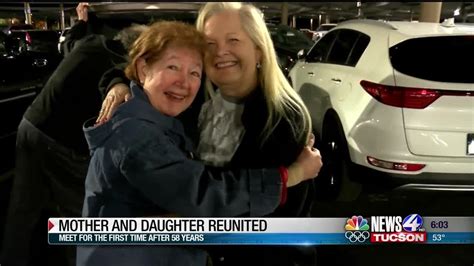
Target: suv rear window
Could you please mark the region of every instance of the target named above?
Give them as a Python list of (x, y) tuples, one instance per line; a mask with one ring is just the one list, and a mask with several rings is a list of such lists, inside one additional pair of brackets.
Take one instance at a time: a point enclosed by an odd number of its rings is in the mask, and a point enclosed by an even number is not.
[(433, 81), (457, 83), (474, 83), (474, 76), (472, 70), (469, 66), (474, 60), (474, 36), (443, 36), (441, 37), (429, 37), (410, 39), (400, 43), (390, 48), (389, 52), (392, 65), (397, 71), (414, 77)]

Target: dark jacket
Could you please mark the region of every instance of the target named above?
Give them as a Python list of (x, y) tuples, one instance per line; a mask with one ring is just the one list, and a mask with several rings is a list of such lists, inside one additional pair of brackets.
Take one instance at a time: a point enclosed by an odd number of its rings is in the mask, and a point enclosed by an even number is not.
[(82, 126), (85, 121), (99, 112), (101, 105), (101, 97), (98, 87), (100, 79), (104, 72), (116, 65), (127, 60), (123, 57), (126, 53), (120, 42), (107, 40), (102, 35), (89, 35), (63, 60), (51, 76), (41, 92), (27, 110), (23, 116), (44, 133), (64, 146), (84, 155), (88, 155), (88, 148), (82, 130)]
[(65, 35), (64, 37), (65, 37), (64, 41), (60, 44), (60, 50), (64, 57), (70, 54), (76, 44), (80, 40), (89, 34), (93, 34), (92, 33), (88, 31), (88, 23), (82, 20), (78, 20), (70, 29)]
[(93, 13), (88, 14), (89, 17), (87, 22), (80, 20), (76, 21), (76, 22), (65, 35), (65, 40), (61, 44), (60, 49), (62, 54), (65, 56), (69, 55), (75, 47), (79, 45), (83, 42), (85, 37), (91, 35), (101, 35), (109, 39), (113, 39), (118, 30), (109, 28), (111, 27), (106, 27), (105, 23), (100, 19)]
[[(289, 122), (282, 118), (268, 139), (262, 145), (262, 133), (266, 122), (268, 118), (268, 113), (265, 100), (262, 89), (258, 88), (246, 99), (242, 120), (245, 130), (244, 137), (231, 161), (231, 167), (248, 167), (252, 168), (257, 167), (277, 167), (282, 165), (287, 166), (294, 162), (303, 149), (307, 141), (304, 137), (298, 139), (292, 132)], [(286, 203), (270, 215), (274, 217), (302, 217), (309, 216), (313, 190), (311, 189), (312, 181), (306, 181), (296, 186), (288, 189), (288, 198)], [(294, 112), (292, 118), (298, 124), (302, 125), (303, 119)]]
[[(89, 146), (93, 154), (85, 184), (86, 190), (83, 212), (83, 217), (120, 217), (143, 216), (176, 213), (182, 216), (237, 216), (249, 212), (254, 216), (261, 216), (272, 212), (280, 203), (281, 183), (280, 175), (277, 169), (256, 169), (220, 171), (207, 168), (201, 163), (189, 158), (192, 153), (192, 144), (185, 136), (181, 123), (176, 119), (163, 115), (151, 106), (147, 97), (140, 87), (132, 82), (132, 94), (133, 98), (118, 108), (111, 120), (103, 125), (84, 129)], [(158, 265), (154, 263), (161, 261), (159, 257), (170, 253), (168, 247), (163, 254), (160, 247), (146, 248), (149, 252), (145, 252), (139, 248), (134, 248), (132, 252), (117, 251), (120, 255), (120, 263), (134, 265), (138, 259), (146, 265)], [(98, 256), (111, 263), (114, 259), (113, 250), (99, 247), (78, 247), (78, 265), (102, 265), (106, 261), (97, 260)], [(173, 265), (190, 265), (190, 256), (198, 260), (192, 265), (205, 265), (204, 256), (195, 255), (198, 249), (183, 249), (183, 254), (173, 259)]]

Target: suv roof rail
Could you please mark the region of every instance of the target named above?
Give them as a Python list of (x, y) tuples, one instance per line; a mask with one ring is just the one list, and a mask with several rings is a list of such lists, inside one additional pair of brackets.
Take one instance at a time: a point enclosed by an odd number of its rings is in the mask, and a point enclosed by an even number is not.
[(399, 29), (392, 24), (388, 22), (384, 21), (367, 19), (352, 19), (354, 20), (350, 20), (339, 23), (338, 25), (353, 24), (355, 23), (360, 24), (372, 25), (382, 27), (393, 30), (395, 30)]
[(443, 27), (455, 27), (456, 25), (455, 26), (455, 22), (454, 18), (446, 18), (448, 19), (444, 19), (444, 20), (440, 25)]

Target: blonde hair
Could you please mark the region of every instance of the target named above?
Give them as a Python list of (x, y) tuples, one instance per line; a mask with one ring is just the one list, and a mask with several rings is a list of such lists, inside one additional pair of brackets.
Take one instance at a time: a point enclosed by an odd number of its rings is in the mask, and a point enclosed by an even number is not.
[(204, 58), (206, 43), (203, 34), (197, 31), (195, 27), (189, 24), (183, 22), (173, 21), (161, 21), (154, 23), (145, 30), (141, 34), (136, 40), (130, 48), (129, 55), (129, 63), (125, 70), (125, 73), (128, 79), (139, 82), (136, 64), (139, 59), (142, 58), (146, 60), (147, 64), (152, 64), (160, 59), (164, 51), (170, 46), (194, 49)]
[[(196, 23), (196, 27), (200, 32), (204, 32), (204, 26), (206, 22), (211, 16), (224, 11), (238, 11), (243, 29), (262, 53), (262, 57), (261, 66), (257, 73), (259, 85), (262, 89), (264, 94), (269, 115), (262, 134), (262, 143), (267, 140), (282, 118), (288, 121), (294, 134), (297, 139), (304, 137), (308, 138), (311, 131), (311, 119), (308, 110), (299, 96), (289, 83), (278, 65), (273, 43), (264, 20), (262, 11), (250, 4), (245, 4), (238, 2), (208, 2), (200, 11)], [(207, 77), (206, 86), (208, 93), (212, 96), (213, 88)], [(302, 116), (303, 124), (298, 124), (298, 121), (294, 114)]]

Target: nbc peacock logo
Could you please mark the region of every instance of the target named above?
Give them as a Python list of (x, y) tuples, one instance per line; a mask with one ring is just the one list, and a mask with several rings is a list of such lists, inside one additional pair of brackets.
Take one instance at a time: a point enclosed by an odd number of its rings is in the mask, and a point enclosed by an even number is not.
[(346, 221), (345, 230), (346, 230), (345, 234), (345, 238), (349, 240), (352, 243), (364, 243), (370, 237), (369, 228), (370, 228), (367, 219), (365, 219), (361, 216), (357, 216), (353, 216)]

